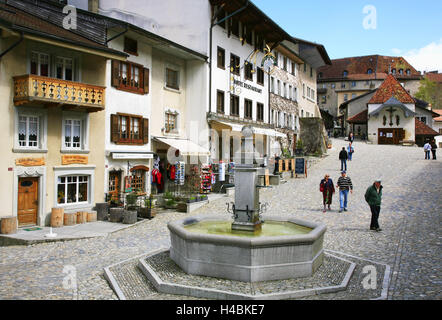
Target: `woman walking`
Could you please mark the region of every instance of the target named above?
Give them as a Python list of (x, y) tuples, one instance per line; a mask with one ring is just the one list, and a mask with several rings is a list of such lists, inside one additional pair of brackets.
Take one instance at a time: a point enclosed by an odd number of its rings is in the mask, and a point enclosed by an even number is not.
[(326, 210), (326, 206), (328, 205), (329, 212), (331, 210), (332, 198), (332, 197), (335, 192), (335, 188), (332, 180), (328, 174), (326, 174), (324, 178), (324, 179), (321, 180), (320, 186), (320, 190), (323, 194), (323, 203), (324, 207), (323, 211), (325, 214)]

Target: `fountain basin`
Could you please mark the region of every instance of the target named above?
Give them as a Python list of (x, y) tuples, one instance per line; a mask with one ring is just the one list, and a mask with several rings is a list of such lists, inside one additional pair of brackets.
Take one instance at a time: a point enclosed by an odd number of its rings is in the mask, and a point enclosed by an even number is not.
[(295, 229), (302, 231), (288, 235), (285, 230), (282, 235), (251, 234), (247, 236), (239, 234), (212, 234), (208, 232), (200, 232), (188, 229), (200, 223), (227, 221), (224, 216), (206, 216), (189, 218), (168, 223), (171, 239), (170, 258), (188, 274), (199, 275), (248, 282), (255, 282), (273, 280), (280, 280), (311, 276), (323, 262), (323, 241), (326, 225), (285, 217), (263, 217), (266, 223), (286, 223), (296, 225)]

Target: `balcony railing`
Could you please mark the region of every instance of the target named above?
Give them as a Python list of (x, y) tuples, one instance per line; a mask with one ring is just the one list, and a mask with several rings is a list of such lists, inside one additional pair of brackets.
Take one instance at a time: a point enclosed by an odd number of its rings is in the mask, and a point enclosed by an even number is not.
[(105, 87), (92, 85), (52, 78), (34, 75), (14, 76), (14, 105), (34, 104), (38, 103), (47, 106), (51, 105), (66, 106), (66, 108), (76, 110), (84, 110), (88, 112), (96, 112), (104, 109), (105, 105), (104, 99), (105, 97)]

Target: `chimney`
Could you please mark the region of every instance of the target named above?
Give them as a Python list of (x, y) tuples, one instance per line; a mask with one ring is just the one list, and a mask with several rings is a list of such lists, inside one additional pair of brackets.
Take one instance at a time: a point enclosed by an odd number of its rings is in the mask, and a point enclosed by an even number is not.
[(98, 13), (99, 4), (99, 0), (88, 0), (88, 11), (95, 13)]

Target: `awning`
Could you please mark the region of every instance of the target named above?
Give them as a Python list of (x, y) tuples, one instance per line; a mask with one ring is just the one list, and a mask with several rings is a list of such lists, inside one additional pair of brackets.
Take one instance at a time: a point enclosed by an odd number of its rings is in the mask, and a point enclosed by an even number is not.
[(208, 156), (210, 155), (210, 151), (189, 140), (183, 139), (166, 138), (160, 137), (154, 137), (154, 139), (166, 144), (180, 151), (181, 154), (185, 156), (194, 155), (204, 155)]
[[(282, 137), (286, 137), (286, 134), (281, 133), (275, 130), (271, 129), (256, 127), (252, 126), (254, 133), (257, 134), (271, 136)], [(238, 124), (220, 121), (214, 121), (221, 124), (224, 126), (230, 127), (232, 132), (241, 132), (243, 127), (247, 125), (248, 124)]]

